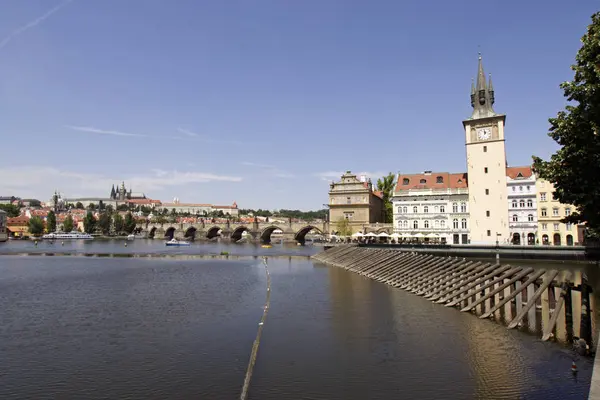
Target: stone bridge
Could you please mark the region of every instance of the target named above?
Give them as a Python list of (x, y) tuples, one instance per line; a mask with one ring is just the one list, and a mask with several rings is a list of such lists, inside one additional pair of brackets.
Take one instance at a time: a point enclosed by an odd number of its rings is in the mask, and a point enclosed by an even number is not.
[(212, 223), (208, 221), (193, 223), (167, 223), (161, 224), (155, 223), (137, 224), (137, 231), (145, 234), (150, 238), (164, 238), (169, 239), (173, 238), (197, 240), (209, 240), (218, 237), (230, 240), (234, 242), (240, 240), (243, 232), (247, 232), (253, 241), (259, 241), (263, 243), (269, 243), (271, 240), (271, 234), (276, 230), (282, 230), (283, 241), (295, 241), (299, 243), (304, 243), (306, 234), (313, 231), (323, 234), (329, 234), (329, 223), (320, 221), (318, 222), (266, 222), (236, 223), (232, 222), (216, 223)]

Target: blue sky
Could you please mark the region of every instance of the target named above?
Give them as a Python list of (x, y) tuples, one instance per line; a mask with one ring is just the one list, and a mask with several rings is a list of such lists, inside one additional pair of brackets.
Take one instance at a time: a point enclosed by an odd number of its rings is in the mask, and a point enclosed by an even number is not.
[(0, 194), (48, 199), (56, 188), (68, 197), (107, 195), (113, 182), (124, 181), (150, 197), (167, 201), (177, 196), (182, 202), (229, 204), (235, 200), (241, 208), (286, 208), (317, 209), (327, 202), (328, 182), (347, 169), (377, 177), (387, 172), (415, 173), (425, 170), (460, 172), (466, 170), (462, 120), (470, 116), (469, 89), (476, 72), (478, 51), (482, 52), (486, 73), (492, 73), (496, 95), (495, 111), (507, 114), (506, 139), (509, 165), (529, 164), (533, 153), (547, 158), (557, 147), (547, 135), (548, 119), (566, 105), (558, 83), (573, 78), (570, 68), (592, 13), (598, 9), (597, 0), (557, 1), (406, 1), (300, 0), (211, 1), (193, 0), (0, 0), (0, 136), (3, 140), (0, 162)]

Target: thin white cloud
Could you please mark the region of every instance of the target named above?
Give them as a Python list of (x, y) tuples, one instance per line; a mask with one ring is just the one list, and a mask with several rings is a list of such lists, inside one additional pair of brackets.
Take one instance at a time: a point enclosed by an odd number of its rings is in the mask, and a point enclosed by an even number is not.
[(177, 131), (186, 137), (173, 137), (173, 139), (184, 140), (189, 140), (194, 141), (211, 144), (227, 145), (231, 145), (240, 146), (244, 144), (237, 140), (226, 140), (216, 139), (207, 135), (202, 135), (187, 129), (182, 128), (178, 128)]
[[(316, 177), (324, 181), (330, 182), (331, 180), (336, 181), (340, 179), (342, 175), (344, 175), (346, 171), (327, 171), (321, 172), (315, 174)], [(355, 172), (354, 174), (358, 177), (363, 176), (363, 175), (372, 180), (375, 185), (377, 179), (387, 175), (390, 172), (380, 171), (375, 171), (371, 172), (363, 171), (361, 172)]]
[(0, 41), (0, 49), (4, 48), (9, 42), (18, 36), (22, 34), (28, 30), (38, 25), (66, 6), (74, 0), (66, 0), (51, 9), (41, 16), (12, 31), (10, 34)]
[(185, 187), (186, 185), (213, 182), (227, 182), (236, 183), (242, 181), (242, 177), (219, 175), (206, 172), (167, 170), (156, 169), (144, 174), (138, 174), (126, 176), (108, 176), (100, 174), (70, 171), (48, 166), (17, 166), (0, 168), (0, 194), (38, 198), (43, 201), (50, 198), (54, 190), (58, 190), (67, 196), (74, 197), (74, 193), (85, 193), (85, 197), (99, 196), (106, 197), (113, 184), (123, 181), (136, 192), (144, 192), (150, 197), (156, 192), (171, 188)]
[(82, 126), (75, 126), (67, 125), (66, 127), (73, 130), (83, 132), (95, 134), (108, 135), (127, 137), (147, 137), (147, 135), (142, 134), (125, 132), (113, 130), (105, 130), (92, 127)]
[(278, 178), (293, 178), (294, 175), (288, 172), (278, 168), (277, 166), (266, 164), (257, 163), (245, 161), (240, 163), (241, 165), (258, 168), (263, 170), (272, 176)]

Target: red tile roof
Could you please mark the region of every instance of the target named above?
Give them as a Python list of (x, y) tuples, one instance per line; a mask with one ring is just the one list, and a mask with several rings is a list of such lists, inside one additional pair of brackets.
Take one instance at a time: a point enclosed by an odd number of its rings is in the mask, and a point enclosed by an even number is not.
[(19, 217), (15, 217), (9, 218), (7, 220), (7, 225), (25, 225), (29, 223), (29, 218), (25, 216), (17, 216)]
[(467, 188), (468, 186), (467, 173), (432, 172), (431, 173), (411, 174), (405, 174), (399, 175), (397, 184), (395, 191), (415, 189), (449, 189)]
[[(533, 174), (532, 167), (530, 166), (524, 166), (520, 167), (507, 167), (506, 170), (506, 175), (512, 179), (523, 178), (530, 178)], [(518, 175), (520, 174), (521, 176)]]

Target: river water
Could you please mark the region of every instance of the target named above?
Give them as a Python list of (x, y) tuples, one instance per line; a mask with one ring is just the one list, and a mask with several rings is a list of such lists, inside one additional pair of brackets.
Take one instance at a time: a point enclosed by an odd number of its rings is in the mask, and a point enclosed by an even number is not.
[[(271, 282), (271, 301), (249, 390), (249, 400), (312, 399), (343, 400), (388, 399), (587, 399), (594, 360), (578, 357), (560, 344), (541, 342), (537, 336), (486, 321), (340, 269), (317, 264), (307, 258), (320, 248), (275, 246), (269, 250), (251, 245), (206, 244), (180, 248), (166, 248), (161, 242), (138, 240), (129, 243), (96, 241), (55, 244), (16, 241), (0, 244), (0, 364), (1, 372), (0, 399), (238, 399), (266, 297), (266, 274), (259, 255), (267, 255)], [(574, 378), (569, 369), (575, 356), (580, 373)], [(228, 259), (205, 257), (224, 251), (234, 255)], [(85, 257), (92, 254), (118, 254), (124, 257)]]

